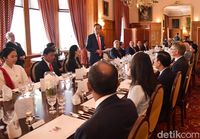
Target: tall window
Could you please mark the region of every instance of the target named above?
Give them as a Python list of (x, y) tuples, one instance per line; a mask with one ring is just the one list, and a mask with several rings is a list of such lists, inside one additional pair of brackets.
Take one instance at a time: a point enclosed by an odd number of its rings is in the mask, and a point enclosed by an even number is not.
[(25, 35), (25, 31), (24, 18), (23, 8), (23, 4), (21, 0), (16, 0), (15, 5), (13, 16), (11, 27), (11, 30), (9, 30), (15, 34), (15, 39), (17, 43), (18, 41), (21, 45), (24, 51), (26, 51)]
[(66, 49), (68, 50), (69, 49), (71, 45), (77, 44), (77, 42), (73, 29), (70, 15), (69, 8), (67, 0), (59, 0), (59, 30), (60, 44), (60, 48), (65, 50)]
[(39, 10), (38, 1), (36, 0), (31, 0), (29, 1), (29, 5), (30, 23), (31, 39), (32, 53), (42, 53), (48, 42), (48, 41), (45, 30), (43, 21), (41, 12)]

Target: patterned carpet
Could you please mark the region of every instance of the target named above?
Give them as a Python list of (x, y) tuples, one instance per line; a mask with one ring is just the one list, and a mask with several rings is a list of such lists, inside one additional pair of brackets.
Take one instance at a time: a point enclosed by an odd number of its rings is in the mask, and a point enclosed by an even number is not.
[[(191, 139), (195, 139), (200, 138), (200, 76), (196, 78), (196, 87), (194, 88), (190, 88), (192, 89), (190, 94), (188, 98), (187, 113), (187, 117), (184, 121), (184, 127), (181, 126), (180, 115), (180, 109), (178, 108), (176, 112), (176, 130), (175, 132), (187, 134), (185, 138)], [(166, 125), (162, 125), (160, 126), (159, 127), (158, 132), (159, 134), (162, 130), (165, 131), (166, 131)], [(180, 137), (171, 137), (175, 139), (178, 138)], [(159, 136), (161, 137), (159, 138), (165, 138), (163, 137)], [(157, 133), (157, 137), (158, 139), (158, 135)], [(193, 135), (196, 134), (198, 135)]]

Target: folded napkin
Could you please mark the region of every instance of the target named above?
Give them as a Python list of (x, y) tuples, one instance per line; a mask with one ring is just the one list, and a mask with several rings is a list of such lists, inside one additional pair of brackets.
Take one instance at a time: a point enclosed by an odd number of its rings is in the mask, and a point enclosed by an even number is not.
[(8, 86), (4, 85), (2, 86), (3, 100), (4, 101), (10, 101), (12, 98), (12, 91)]
[(40, 127), (25, 135), (20, 138), (21, 139), (65, 139), (69, 137), (73, 134), (74, 134), (78, 127), (79, 127), (86, 121), (84, 120), (83, 120), (64, 115), (62, 115), (60, 116), (48, 123)]

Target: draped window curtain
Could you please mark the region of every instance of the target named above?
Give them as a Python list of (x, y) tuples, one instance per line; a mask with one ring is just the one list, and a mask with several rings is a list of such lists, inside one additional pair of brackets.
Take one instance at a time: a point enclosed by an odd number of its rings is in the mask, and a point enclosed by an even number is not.
[(38, 0), (38, 3), (40, 11), (41, 11), (44, 24), (47, 36), (49, 42), (53, 42), (58, 48), (59, 44), (59, 40), (58, 25), (58, 0)]
[[(115, 27), (115, 38), (116, 40), (120, 40), (121, 36), (122, 24), (122, 18), (124, 18), (125, 26), (125, 28), (128, 28), (129, 26), (129, 8), (126, 6), (124, 6), (122, 1), (120, 0), (115, 0), (114, 3), (114, 13), (115, 25), (114, 29)], [(121, 9), (123, 10), (118, 10)]]
[(76, 38), (79, 46), (81, 49), (81, 64), (86, 65), (88, 64), (87, 53), (85, 46), (85, 42), (87, 38), (87, 26), (86, 9), (86, 0), (68, 0), (69, 7), (72, 23), (73, 29), (75, 33)]
[(0, 22), (1, 20), (0, 25), (0, 49), (2, 49), (6, 41), (6, 32), (10, 31), (12, 20), (14, 9), (15, 4), (15, 0), (0, 0)]

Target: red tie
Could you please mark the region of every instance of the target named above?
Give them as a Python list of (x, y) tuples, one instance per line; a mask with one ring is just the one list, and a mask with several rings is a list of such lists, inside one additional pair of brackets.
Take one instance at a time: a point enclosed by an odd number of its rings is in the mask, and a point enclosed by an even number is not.
[[(99, 34), (97, 37), (98, 45), (100, 52), (102, 50), (101, 46), (101, 42)], [(102, 52), (98, 54), (100, 55), (98, 56), (102, 56)]]
[(49, 66), (51, 72), (52, 70), (53, 72), (53, 67), (51, 63)]

